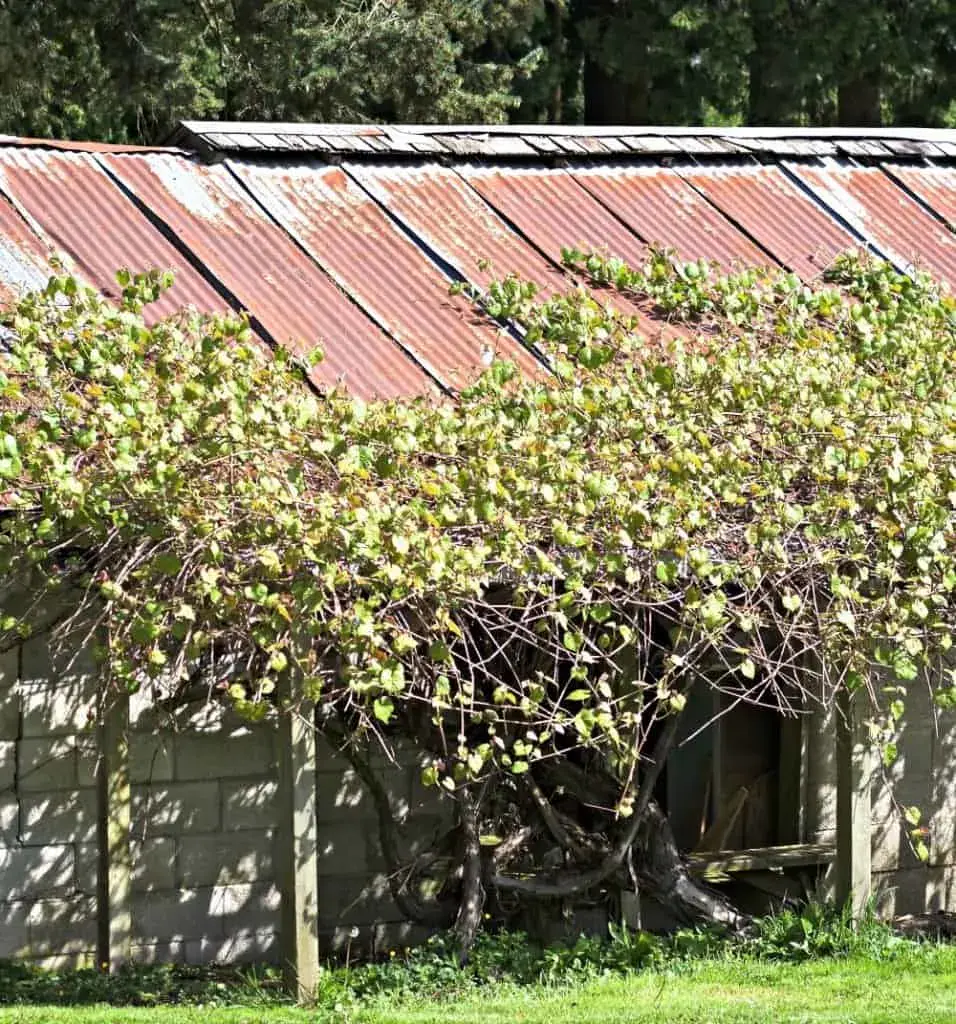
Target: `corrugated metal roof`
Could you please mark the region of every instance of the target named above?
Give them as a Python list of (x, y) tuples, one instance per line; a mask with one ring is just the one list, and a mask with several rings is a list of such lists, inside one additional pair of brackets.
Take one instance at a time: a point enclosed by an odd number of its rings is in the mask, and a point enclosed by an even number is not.
[[(563, 248), (577, 247), (584, 251), (599, 251), (622, 258), (634, 266), (641, 266), (647, 255), (647, 246), (616, 217), (596, 200), (566, 170), (470, 165), (456, 168), (463, 178), (521, 235), (545, 255), (560, 262)], [(619, 312), (628, 315), (643, 315), (646, 310), (618, 293), (610, 291), (604, 296)]]
[[(341, 380), (360, 395), (413, 393), (466, 382), (494, 349), (519, 359), (528, 372), (544, 372), (510, 332), (499, 330), (447, 292), (450, 281), (463, 278), (480, 285), (513, 272), (537, 282), (548, 296), (577, 283), (558, 263), (563, 246), (603, 249), (637, 264), (652, 241), (673, 247), (685, 258), (715, 259), (726, 266), (779, 263), (810, 279), (840, 250), (861, 242), (906, 268), (913, 262), (956, 284), (956, 131), (512, 126), (412, 126), (186, 123), (174, 139), (216, 159), (210, 167), (180, 150), (0, 139), (0, 301), (46, 281), (48, 253), (58, 251), (77, 274), (109, 294), (116, 294), (116, 269), (174, 268), (178, 281), (150, 315), (171, 313), (187, 303), (206, 310), (248, 309), (264, 337), (299, 350), (321, 342), (328, 356), (314, 376), (321, 385)], [(640, 305), (617, 297), (618, 307), (632, 313)]]
[(52, 252), (30, 228), (22, 216), (8, 201), (0, 199), (0, 304), (5, 305), (15, 301), (27, 292), (37, 290), (44, 287), (52, 272), (48, 262)]
[(681, 176), (733, 221), (738, 224), (780, 263), (806, 280), (814, 277), (829, 265), (837, 254), (860, 244), (860, 240), (831, 217), (777, 167), (756, 165), (721, 165), (716, 167), (680, 169)]
[(499, 217), (456, 172), (433, 164), (414, 167), (347, 165), (348, 172), (428, 247), (469, 281), (485, 287), (492, 280), (514, 273), (537, 282), (546, 294), (565, 290), (568, 282), (559, 270), (530, 246)]
[(461, 386), (494, 351), (518, 360), (529, 372), (536, 362), (514, 339), (497, 331), (480, 319), (465, 298), (449, 296), (450, 278), (388, 218), (382, 208), (341, 169), (304, 164), (268, 165), (242, 163), (234, 165), (237, 175), (290, 234), (300, 242), (349, 295), (439, 379), (452, 386)]
[(944, 219), (952, 229), (956, 231), (956, 169), (949, 167), (921, 167), (893, 166), (884, 169), (892, 176)]
[(773, 260), (672, 169), (649, 167), (636, 168), (618, 165), (599, 169), (579, 169), (574, 172), (577, 179), (597, 199), (622, 220), (647, 243), (673, 248), (685, 260), (714, 260), (728, 268), (737, 265), (770, 265)]
[(176, 235), (258, 321), (275, 342), (303, 354), (320, 344), (327, 355), (312, 373), (318, 383), (332, 385), (343, 380), (357, 393), (367, 397), (376, 394), (388, 396), (425, 390), (428, 380), (423, 371), (355, 305), (269, 215), (249, 195), (225, 166), (206, 166), (164, 154), (102, 157), (102, 162)]
[(605, 251), (639, 265), (647, 255), (647, 247), (639, 238), (565, 170), (533, 169), (496, 166), (466, 165), (458, 169), (465, 179), (493, 207), (535, 245), (550, 257), (560, 260), (563, 247), (577, 246), (585, 250)]
[(901, 267), (916, 265), (931, 271), (952, 285), (956, 285), (956, 235), (898, 186), (880, 169), (830, 163), (824, 166), (787, 165), (793, 173), (814, 191), (819, 200), (869, 240), (877, 250)]
[(223, 298), (160, 232), (156, 230), (100, 168), (91, 155), (16, 148), (0, 149), (0, 188), (59, 253), (63, 253), (82, 278), (114, 299), (120, 295), (115, 273), (122, 267), (138, 272), (154, 269), (175, 271), (175, 284), (147, 312), (153, 318), (169, 315), (189, 304), (203, 311), (226, 312), (229, 307)]

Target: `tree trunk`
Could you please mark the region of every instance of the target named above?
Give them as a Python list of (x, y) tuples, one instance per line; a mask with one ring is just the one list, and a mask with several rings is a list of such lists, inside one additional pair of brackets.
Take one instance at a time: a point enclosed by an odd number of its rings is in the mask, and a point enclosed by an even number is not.
[(838, 124), (842, 126), (867, 127), (878, 127), (882, 124), (880, 83), (877, 74), (859, 75), (841, 84), (838, 90)]
[(799, 103), (792, 94), (793, 90), (781, 83), (781, 73), (788, 62), (783, 52), (785, 47), (792, 45), (783, 32), (777, 3), (773, 0), (750, 0), (749, 11), (753, 45), (748, 61), (749, 80), (748, 93), (748, 124), (754, 126), (775, 126), (791, 123), (799, 110)]
[(600, 61), (590, 56), (585, 56), (583, 77), (585, 122), (594, 125), (610, 125), (635, 126), (647, 123), (649, 106), (649, 83), (645, 74), (638, 72), (626, 77), (604, 67)]
[(690, 876), (680, 854), (667, 818), (656, 802), (650, 802), (633, 853), (633, 867), (643, 890), (663, 905), (683, 924), (708, 923), (739, 932), (749, 920), (742, 915), (721, 895), (698, 882)]

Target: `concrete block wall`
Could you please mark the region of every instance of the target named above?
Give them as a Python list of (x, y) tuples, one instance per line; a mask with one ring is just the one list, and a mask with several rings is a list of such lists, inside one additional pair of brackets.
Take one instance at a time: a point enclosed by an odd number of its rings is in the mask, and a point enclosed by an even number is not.
[[(872, 863), (874, 891), (879, 912), (888, 917), (943, 909), (956, 910), (956, 713), (937, 710), (925, 682), (913, 685), (906, 700), (905, 721), (899, 737), (897, 761), (888, 770), (878, 766), (871, 785), (872, 817)], [(836, 842), (836, 809), (835, 718), (833, 713), (815, 713), (810, 724), (807, 799), (808, 841)], [(913, 853), (899, 807), (917, 806), (922, 814), (921, 825), (927, 829), (928, 862), (922, 863)]]
[[(164, 716), (134, 697), (131, 708), (131, 740), (134, 956), (143, 961), (232, 962), (278, 959), (279, 894), (273, 879), (277, 833), (275, 737), (270, 725), (250, 725), (223, 707), (205, 705)], [(81, 656), (71, 665), (53, 661), (43, 640), (33, 640), (0, 657), (0, 957), (28, 958), (52, 966), (90, 964), (96, 955), (96, 739), (92, 731), (93, 667)], [(421, 938), (402, 918), (391, 899), (378, 844), (377, 817), (364, 789), (345, 760), (323, 745), (317, 773), (320, 850), (320, 930), (326, 951), (376, 952)], [(407, 818), (415, 835), (430, 836), (443, 820), (432, 794), (421, 790), (417, 767), (405, 756), (398, 765), (381, 756), (378, 768), (396, 809)]]

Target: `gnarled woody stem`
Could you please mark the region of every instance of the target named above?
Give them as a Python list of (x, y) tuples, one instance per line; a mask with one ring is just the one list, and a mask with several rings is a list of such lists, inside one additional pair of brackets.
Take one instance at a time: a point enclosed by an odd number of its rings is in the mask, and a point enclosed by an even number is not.
[(634, 844), (640, 830), (657, 781), (667, 757), (674, 744), (680, 717), (678, 713), (669, 717), (655, 746), (649, 769), (638, 786), (631, 819), (629, 826), (600, 864), (589, 870), (559, 877), (557, 881), (537, 881), (496, 874), (490, 879), (490, 884), (500, 890), (518, 892), (540, 898), (565, 898), (579, 894), (600, 885), (623, 867), (629, 851)]

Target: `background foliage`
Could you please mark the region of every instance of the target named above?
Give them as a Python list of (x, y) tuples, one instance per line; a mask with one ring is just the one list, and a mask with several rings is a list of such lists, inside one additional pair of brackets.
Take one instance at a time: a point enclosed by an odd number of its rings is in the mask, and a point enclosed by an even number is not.
[(159, 141), (179, 118), (337, 121), (630, 123), (877, 124), (945, 125), (956, 117), (956, 25), (947, 0), (872, 0), (850, 4), (819, 0), (282, 0), (6, 0), (0, 7), (0, 126), (5, 133), (127, 141)]

